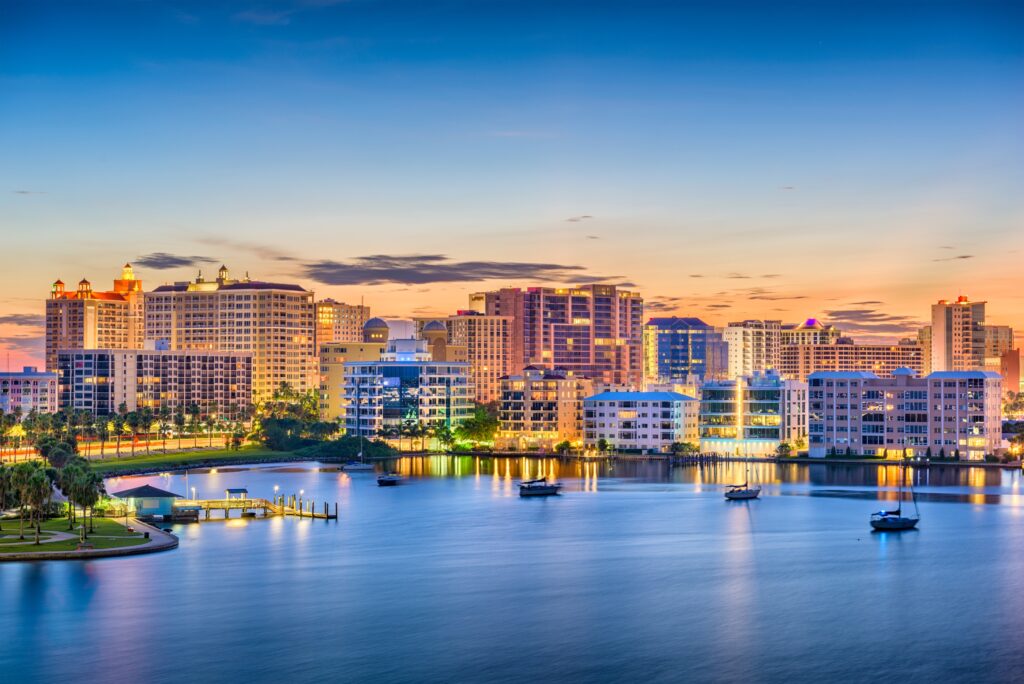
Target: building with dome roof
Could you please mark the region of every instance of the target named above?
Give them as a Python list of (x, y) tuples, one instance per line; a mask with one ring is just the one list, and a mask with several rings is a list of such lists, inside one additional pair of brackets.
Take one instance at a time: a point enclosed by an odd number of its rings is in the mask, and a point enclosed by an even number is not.
[(114, 280), (112, 290), (96, 291), (88, 279), (82, 278), (74, 290), (67, 289), (63, 280), (57, 279), (52, 286), (50, 296), (46, 303), (46, 370), (55, 370), (58, 350), (91, 349), (133, 349), (142, 347), (144, 324), (144, 299), (141, 281), (135, 277), (131, 264), (126, 263), (122, 269), (120, 277)]

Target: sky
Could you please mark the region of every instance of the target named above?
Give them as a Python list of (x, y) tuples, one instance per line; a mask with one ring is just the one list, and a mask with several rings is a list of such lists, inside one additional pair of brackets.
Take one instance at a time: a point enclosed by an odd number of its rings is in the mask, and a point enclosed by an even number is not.
[(0, 9), (0, 367), (41, 364), (43, 302), (55, 278), (106, 288), (127, 260), (147, 287), (213, 273), (221, 263), (252, 278), (301, 283), (323, 297), (369, 304), (375, 315), (418, 316), (455, 312), (471, 292), (500, 287), (607, 282), (640, 290), (650, 315), (693, 315), (718, 325), (747, 318), (824, 319), (866, 342), (911, 336), (940, 297), (988, 300), (988, 320), (1024, 329), (1024, 5), (1018, 2), (642, 2), (322, 0), (203, 2), (2, 0)]

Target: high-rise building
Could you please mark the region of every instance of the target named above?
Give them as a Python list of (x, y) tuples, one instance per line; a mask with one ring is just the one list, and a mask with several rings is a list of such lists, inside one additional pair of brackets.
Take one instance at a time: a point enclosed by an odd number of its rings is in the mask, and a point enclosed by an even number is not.
[(606, 383), (639, 386), (643, 375), (642, 346), (643, 300), (638, 293), (619, 289), (613, 285), (592, 285), (569, 288), (510, 288), (470, 295), (471, 308), (484, 302), (485, 314), (493, 316), (507, 316), (512, 318), (512, 363), (515, 370), (531, 365), (564, 370)]
[(931, 306), (931, 372), (978, 370), (984, 367), (986, 341), (985, 322), (985, 302), (971, 302), (966, 296), (961, 296), (954, 302), (942, 300)]
[(500, 449), (550, 449), (566, 440), (575, 446), (582, 445), (583, 400), (592, 394), (592, 384), (590, 380), (555, 370), (528, 367), (520, 374), (502, 377), (500, 381), (499, 424), (496, 447)]
[(728, 348), (728, 378), (738, 378), (777, 369), (780, 364), (782, 325), (780, 320), (747, 320), (731, 323), (723, 330), (722, 334)]
[(363, 338), (363, 327), (370, 318), (370, 307), (362, 305), (354, 305), (338, 302), (332, 299), (324, 299), (316, 303), (316, 341), (318, 345), (340, 342), (360, 342)]
[(242, 419), (252, 400), (252, 355), (245, 353), (201, 350), (177, 351), (147, 349), (143, 350), (62, 350), (57, 353), (59, 407), (88, 410), (95, 415), (109, 415), (116, 412), (123, 403), (129, 412), (144, 408), (159, 409), (165, 407), (174, 412), (186, 410), (193, 405), (197, 405), (202, 416), (213, 414), (231, 419)]
[(697, 442), (697, 419), (699, 402), (691, 397), (672, 392), (634, 392), (606, 391), (584, 399), (584, 446), (595, 449), (603, 439), (611, 450), (644, 453), (670, 451), (674, 443)]
[(193, 281), (161, 286), (145, 295), (145, 339), (166, 344), (168, 349), (179, 351), (197, 350), (242, 352), (252, 355), (253, 374), (252, 389), (254, 402), (266, 399), (284, 382), (301, 392), (319, 389), (315, 341), (316, 323), (313, 293), (298, 285), (230, 278), (228, 269), (222, 265), (215, 280), (205, 280), (201, 274)]
[(380, 436), (385, 431), (399, 428), (409, 422), (431, 428), (446, 427), (452, 430), (473, 414), (472, 390), (468, 363), (432, 360), (426, 340), (396, 339), (387, 342), (387, 349), (380, 360), (346, 362), (341, 402), (344, 407), (346, 434), (371, 438)]
[(925, 376), (931, 373), (932, 353), (932, 329), (930, 325), (922, 327), (918, 330), (916, 338), (922, 349), (922, 358), (923, 356), (921, 376)]
[(842, 336), (841, 332), (834, 326), (825, 324), (814, 318), (810, 318), (801, 323), (781, 326), (780, 341), (783, 346), (799, 344), (818, 345), (836, 344)]
[(645, 381), (655, 383), (674, 383), (687, 382), (692, 375), (701, 380), (725, 377), (728, 371), (728, 346), (719, 331), (698, 318), (656, 317), (649, 320), (643, 329), (644, 366)]
[(965, 460), (982, 460), (987, 455), (995, 455), (1001, 447), (1001, 380), (998, 374), (982, 371), (939, 371), (920, 379), (909, 371), (901, 371), (887, 379), (868, 372), (820, 372), (810, 375), (808, 396), (810, 457), (824, 457), (831, 454), (885, 456), (893, 458), (915, 457), (958, 458)]
[(756, 456), (773, 455), (780, 444), (785, 442), (798, 449), (807, 438), (807, 383), (783, 379), (775, 370), (735, 379), (705, 383), (702, 389), (699, 420), (701, 451), (729, 455)]
[(338, 342), (319, 345), (320, 381), (320, 415), (323, 420), (340, 420), (344, 423), (345, 407), (343, 403), (344, 375), (345, 363), (361, 361), (378, 361), (386, 347), (386, 342), (358, 342)]
[(464, 350), (464, 358), (450, 360), (465, 360), (469, 362), (476, 403), (483, 404), (498, 401), (500, 395), (502, 377), (513, 373), (512, 350), (512, 318), (508, 316), (491, 316), (472, 310), (460, 310), (454, 315), (438, 319), (422, 319), (418, 322), (420, 329), (419, 335), (425, 338), (438, 335), (443, 327), (449, 349)]
[(60, 280), (54, 281), (46, 307), (46, 369), (55, 371), (57, 351), (63, 349), (132, 349), (142, 347), (144, 303), (141, 280), (136, 279), (130, 264), (124, 264), (120, 278), (114, 280), (112, 290), (96, 291), (88, 280), (82, 279), (74, 291), (66, 290), (64, 282)]
[(0, 372), (0, 414), (20, 413), (22, 417), (33, 411), (40, 413), (51, 413), (58, 409), (57, 394), (57, 380), (58, 376), (56, 372), (41, 372), (35, 367), (24, 367), (22, 372)]
[(802, 344), (782, 345), (780, 371), (784, 378), (805, 381), (810, 374), (821, 371), (870, 371), (882, 377), (889, 377), (897, 369), (908, 368), (920, 375), (923, 371), (924, 355), (921, 346), (915, 342), (905, 341), (895, 345), (855, 344), (848, 338), (842, 338), (835, 344)]

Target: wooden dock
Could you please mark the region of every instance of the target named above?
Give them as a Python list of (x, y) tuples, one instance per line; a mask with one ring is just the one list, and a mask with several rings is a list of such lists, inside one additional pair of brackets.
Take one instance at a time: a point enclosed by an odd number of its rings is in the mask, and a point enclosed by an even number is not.
[(229, 519), (231, 511), (240, 511), (242, 517), (253, 517), (257, 512), (261, 512), (263, 517), (280, 516), (331, 520), (338, 518), (338, 507), (336, 502), (332, 512), (327, 502), (323, 502), (322, 510), (318, 510), (316, 502), (295, 497), (280, 496), (274, 501), (261, 498), (186, 499), (177, 499), (174, 504), (177, 514), (189, 511), (204, 512), (206, 521), (210, 519), (211, 511), (223, 511), (225, 519)]

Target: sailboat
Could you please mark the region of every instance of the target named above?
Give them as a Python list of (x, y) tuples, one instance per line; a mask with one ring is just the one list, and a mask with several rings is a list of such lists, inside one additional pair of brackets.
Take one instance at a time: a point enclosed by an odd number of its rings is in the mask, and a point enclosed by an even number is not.
[[(365, 444), (365, 440), (362, 429), (359, 430), (360, 444), (360, 448), (357, 456), (358, 460), (345, 463), (342, 467), (342, 471), (347, 472), (371, 472), (375, 470), (373, 465), (365, 462), (363, 452)], [(356, 414), (358, 427), (361, 408), (361, 403), (357, 394), (357, 403)]]
[(903, 531), (915, 529), (919, 521), (920, 517), (912, 481), (909, 486), (914, 510), (913, 515), (903, 515), (902, 509), (903, 497), (903, 485), (905, 478), (906, 461), (904, 460), (900, 467), (900, 477), (898, 495), (898, 504), (896, 510), (883, 510), (872, 514), (870, 520), (871, 527), (877, 531)]
[(725, 493), (726, 500), (750, 500), (759, 498), (761, 490), (760, 486), (749, 487), (749, 458), (745, 465), (745, 481), (741, 484), (737, 484), (729, 485)]

